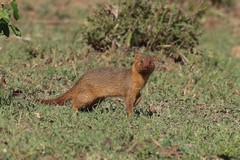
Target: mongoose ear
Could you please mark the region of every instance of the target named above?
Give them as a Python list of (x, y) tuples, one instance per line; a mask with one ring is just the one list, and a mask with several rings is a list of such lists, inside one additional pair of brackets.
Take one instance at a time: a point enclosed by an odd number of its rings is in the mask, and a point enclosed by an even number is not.
[(134, 57), (134, 61), (138, 61), (139, 59), (139, 54), (135, 54)]

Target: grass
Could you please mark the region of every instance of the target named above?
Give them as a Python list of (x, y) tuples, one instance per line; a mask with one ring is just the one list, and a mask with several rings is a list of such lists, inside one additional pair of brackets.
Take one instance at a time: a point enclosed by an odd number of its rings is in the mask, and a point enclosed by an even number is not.
[[(144, 89), (141, 103), (135, 110), (135, 116), (131, 119), (127, 118), (123, 103), (116, 98), (106, 100), (92, 112), (79, 112), (76, 119), (72, 117), (71, 103), (61, 107), (46, 106), (33, 103), (36, 97), (54, 97), (68, 90), (78, 79), (82, 74), (90, 68), (95, 68), (99, 66), (124, 66), (129, 67), (131, 62), (131, 56), (127, 55), (122, 56), (118, 53), (109, 55), (96, 53), (83, 44), (79, 27), (78, 25), (55, 26), (39, 24), (33, 24), (23, 19), (19, 24), (24, 36), (32, 38), (30, 42), (12, 37), (8, 40), (1, 38), (0, 67), (2, 72), (6, 72), (7, 91), (0, 91), (0, 159), (138, 159), (215, 159), (219, 158), (226, 159), (240, 159), (240, 128), (240, 83), (239, 60), (228, 56), (232, 46), (239, 44), (238, 38), (234, 38), (230, 28), (219, 28), (213, 31), (205, 31), (200, 40), (200, 47), (203, 51), (203, 56), (197, 56), (189, 57), (189, 64), (175, 67), (169, 71), (162, 70), (162, 64), (157, 64), (157, 68)], [(12, 93), (18, 93), (20, 95), (12, 97)], [(76, 32), (80, 36), (75, 36)]]

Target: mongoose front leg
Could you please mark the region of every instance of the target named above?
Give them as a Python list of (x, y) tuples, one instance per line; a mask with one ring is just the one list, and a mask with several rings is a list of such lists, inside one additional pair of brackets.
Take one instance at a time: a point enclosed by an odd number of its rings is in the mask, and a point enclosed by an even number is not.
[(125, 100), (125, 102), (127, 110), (128, 117), (132, 117), (133, 115), (133, 111), (134, 103), (136, 100), (136, 96), (127, 96)]
[(132, 107), (136, 107), (139, 103), (141, 100), (141, 93), (138, 93), (136, 99), (134, 103), (134, 106)]

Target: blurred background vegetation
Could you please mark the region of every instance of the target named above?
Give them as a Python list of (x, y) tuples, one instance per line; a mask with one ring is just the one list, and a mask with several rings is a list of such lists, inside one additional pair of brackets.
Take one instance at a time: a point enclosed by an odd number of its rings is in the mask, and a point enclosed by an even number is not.
[[(238, 10), (239, 3), (233, 0), (209, 0), (211, 1), (198, 0), (194, 2), (183, 0), (177, 1), (173, 0), (151, 1), (143, 0), (121, 1), (121, 2), (112, 0), (111, 2), (102, 0), (94, 0), (89, 2), (84, 0), (77, 1), (73, 0), (57, 1), (51, 1), (43, 0), (37, 3), (26, 0), (19, 0), (18, 2), (21, 13), (21, 19), (19, 23), (22, 27), (23, 35), (22, 39), (34, 41), (34, 36), (40, 36), (44, 37), (49, 36), (48, 31), (57, 28), (67, 29), (72, 36), (71, 39), (74, 45), (88, 45), (98, 52), (105, 52), (109, 50), (113, 51), (118, 49), (124, 52), (134, 52), (137, 50), (148, 52), (156, 51), (177, 61), (184, 62), (188, 54), (198, 54), (202, 51), (197, 50), (201, 33), (215, 27), (220, 28), (224, 26), (237, 30), (238, 22), (237, 16), (239, 15)], [(20, 30), (11, 23), (14, 34), (20, 35)]]

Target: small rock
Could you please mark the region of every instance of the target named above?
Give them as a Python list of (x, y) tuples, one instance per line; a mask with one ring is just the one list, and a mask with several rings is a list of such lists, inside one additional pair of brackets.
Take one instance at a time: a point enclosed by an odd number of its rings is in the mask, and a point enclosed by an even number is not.
[(238, 59), (240, 59), (240, 46), (236, 46), (232, 48), (230, 55)]
[(160, 111), (161, 107), (160, 105), (152, 105), (148, 107), (148, 108), (151, 113), (156, 113)]
[(5, 75), (4, 74), (0, 72), (0, 87), (2, 87), (4, 91), (5, 90), (7, 89), (7, 85), (5, 79)]

